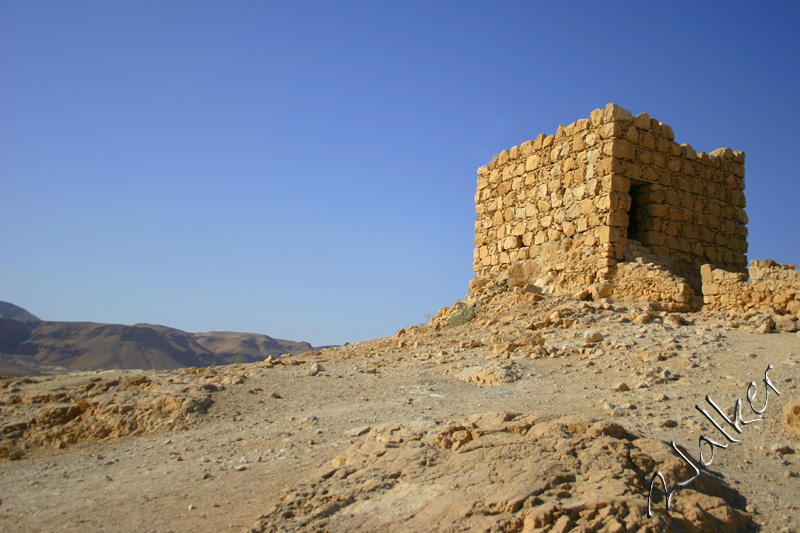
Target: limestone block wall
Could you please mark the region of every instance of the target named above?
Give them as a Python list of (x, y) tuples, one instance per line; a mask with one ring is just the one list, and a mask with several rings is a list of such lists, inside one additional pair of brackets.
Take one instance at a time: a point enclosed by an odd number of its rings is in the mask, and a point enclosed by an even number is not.
[(599, 258), (615, 256), (609, 222), (612, 185), (612, 129), (602, 127), (607, 122), (613, 124), (615, 108), (611, 108), (606, 119), (604, 112), (593, 114), (594, 119), (582, 119), (567, 126), (560, 126), (555, 135), (539, 135), (536, 139), (503, 151), (489, 164), (478, 169), (475, 235), (474, 270), (479, 275), (504, 271), (515, 261), (537, 258), (548, 243), (559, 243), (558, 248), (582, 248), (585, 256), (591, 256), (597, 266)]
[(631, 121), (618, 123), (615, 149), (621, 157), (613, 163), (625, 179), (621, 180), (618, 189), (634, 204), (627, 223), (619, 226), (627, 238), (638, 241), (657, 255), (685, 259), (697, 272), (706, 262), (730, 271), (743, 271), (746, 265), (747, 237), (744, 188), (744, 153), (723, 147), (710, 153), (697, 152), (688, 144), (676, 144), (671, 128), (642, 113)]
[(613, 103), (592, 112), (589, 118), (558, 128), (556, 135), (543, 135), (499, 153), (489, 164), (478, 169), (476, 208), (474, 267), (477, 276), (502, 276), (517, 261), (535, 262), (535, 276), (549, 270), (565, 288), (608, 280), (622, 292), (632, 292), (631, 284), (613, 283), (620, 271), (617, 263), (625, 261), (629, 244), (641, 245), (667, 270), (666, 287), (685, 280), (696, 290), (700, 289), (700, 267), (705, 263), (731, 271), (743, 271), (746, 264), (747, 237), (744, 192), (744, 153), (724, 148), (708, 154), (695, 152), (688, 144), (677, 145), (671, 128), (643, 113), (637, 116)]
[(773, 260), (758, 261), (754, 260), (750, 262), (749, 275), (742, 273), (734, 273), (704, 265), (701, 270), (703, 286), (704, 311), (719, 312), (743, 312), (752, 310), (800, 316), (800, 274), (795, 265), (785, 264), (776, 264)]

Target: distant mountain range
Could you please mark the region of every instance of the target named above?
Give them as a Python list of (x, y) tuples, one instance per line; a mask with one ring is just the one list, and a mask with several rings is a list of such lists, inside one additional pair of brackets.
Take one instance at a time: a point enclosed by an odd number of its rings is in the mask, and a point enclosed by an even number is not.
[(276, 357), (288, 353), (294, 354), (315, 350), (309, 343), (275, 339), (266, 335), (230, 332), (189, 333), (169, 327), (147, 324), (125, 325), (82, 322), (57, 322), (43, 321), (21, 307), (5, 302), (0, 302), (0, 375), (27, 375), (69, 370), (134, 369), (173, 369), (185, 367), (222, 365), (237, 362), (250, 362), (262, 360), (268, 356)]

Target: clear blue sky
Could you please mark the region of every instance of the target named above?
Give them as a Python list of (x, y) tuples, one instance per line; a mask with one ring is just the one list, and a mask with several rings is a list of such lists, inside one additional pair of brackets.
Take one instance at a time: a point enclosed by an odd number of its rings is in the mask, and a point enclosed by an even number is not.
[(796, 2), (391, 2), (1, 1), (0, 19), (0, 300), (11, 301), (48, 320), (163, 324), (190, 331), (247, 331), (318, 344), (353, 342), (392, 334), (464, 296), (471, 276), (476, 169), (500, 151), (577, 120), (610, 101), (673, 126), (677, 139), (705, 152), (724, 146), (745, 151), (750, 257), (800, 264), (800, 200), (797, 157), (800, 152), (800, 4)]

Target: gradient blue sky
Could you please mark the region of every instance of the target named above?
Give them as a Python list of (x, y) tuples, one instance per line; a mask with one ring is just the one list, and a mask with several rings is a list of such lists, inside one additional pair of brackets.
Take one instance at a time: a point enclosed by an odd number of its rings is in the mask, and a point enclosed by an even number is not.
[(500, 151), (577, 120), (610, 101), (673, 126), (677, 141), (706, 152), (723, 146), (745, 151), (750, 257), (800, 263), (800, 217), (797, 160), (800, 149), (800, 4), (795, 2), (333, 2), (200, 1), (68, 2), (1, 0), (0, 19), (0, 300), (11, 301), (48, 320), (165, 324), (192, 332), (214, 330), (248, 331), (319, 344), (352, 342), (388, 335), (465, 296), (471, 276), (476, 169)]

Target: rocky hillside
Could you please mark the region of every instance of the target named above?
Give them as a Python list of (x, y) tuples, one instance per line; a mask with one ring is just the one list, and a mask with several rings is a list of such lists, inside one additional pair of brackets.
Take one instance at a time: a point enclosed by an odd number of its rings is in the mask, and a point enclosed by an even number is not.
[[(0, 457), (6, 457), (0, 479), (0, 529), (31, 531), (361, 531), (660, 532), (796, 531), (800, 485), (800, 341), (795, 331), (770, 332), (768, 314), (718, 316), (655, 311), (647, 306), (567, 298), (491, 287), (441, 312), (426, 325), (402, 330), (392, 337), (247, 364), (176, 370), (124, 370), (0, 379)], [(653, 498), (654, 517), (647, 517), (648, 488), (654, 472), (661, 471), (670, 487), (694, 474), (669, 444), (673, 440), (694, 464), (700, 464), (699, 436), (728, 442), (695, 407), (704, 407), (739, 442), (702, 453), (707, 464), (698, 477), (674, 493), (669, 512), (659, 483)], [(740, 398), (742, 420), (753, 421), (736, 434), (705, 400), (706, 394), (731, 418)], [(748, 383), (756, 382), (753, 405), (763, 413), (755, 416), (748, 400)], [(780, 396), (764, 386), (768, 366), (770, 381)]]
[(138, 324), (133, 326), (82, 322), (53, 322), (29, 319), (24, 311), (15, 313), (14, 306), (5, 308), (8, 314), (24, 318), (0, 318), (0, 375), (18, 376), (68, 370), (133, 369), (172, 369), (260, 361), (269, 356), (278, 357), (283, 354), (311, 351), (313, 347), (308, 343), (282, 340), (259, 334), (228, 332), (190, 333), (160, 325)]

